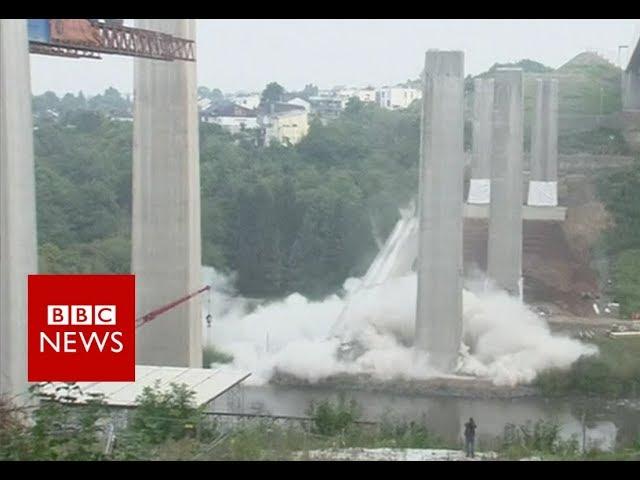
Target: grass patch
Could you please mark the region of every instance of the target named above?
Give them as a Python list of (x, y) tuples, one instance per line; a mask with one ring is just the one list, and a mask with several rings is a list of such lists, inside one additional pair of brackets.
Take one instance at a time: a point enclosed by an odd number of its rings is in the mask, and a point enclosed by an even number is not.
[(580, 449), (577, 437), (563, 439), (560, 435), (560, 425), (553, 421), (539, 420), (535, 422), (530, 421), (522, 425), (509, 424), (505, 426), (502, 445), (500, 449), (500, 455), (507, 458), (512, 459), (531, 457), (538, 457), (542, 458), (550, 456), (564, 457), (577, 455)]
[(553, 396), (573, 394), (579, 394), (591, 396), (624, 397), (640, 397), (640, 338), (622, 338), (618, 339), (604, 338), (598, 338), (593, 340), (600, 350), (599, 356), (582, 357), (571, 366), (569, 370), (550, 369), (538, 375), (534, 383), (545, 396)]
[(567, 133), (560, 135), (558, 139), (558, 149), (560, 154), (570, 154), (585, 153), (615, 155), (628, 155), (630, 151), (629, 147), (621, 133), (617, 130), (606, 128), (598, 128), (591, 131)]
[(623, 316), (628, 317), (637, 312), (640, 312), (640, 249), (632, 249), (621, 252), (616, 260), (614, 270), (614, 286), (613, 291), (615, 300), (620, 303), (620, 312)]

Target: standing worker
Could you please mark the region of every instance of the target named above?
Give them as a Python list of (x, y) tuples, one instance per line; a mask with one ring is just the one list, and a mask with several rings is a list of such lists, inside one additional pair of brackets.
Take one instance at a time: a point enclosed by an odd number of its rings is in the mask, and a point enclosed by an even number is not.
[(472, 418), (470, 417), (468, 422), (465, 425), (465, 432), (464, 430), (466, 456), (469, 457), (474, 458), (474, 451), (475, 433), (477, 426)]

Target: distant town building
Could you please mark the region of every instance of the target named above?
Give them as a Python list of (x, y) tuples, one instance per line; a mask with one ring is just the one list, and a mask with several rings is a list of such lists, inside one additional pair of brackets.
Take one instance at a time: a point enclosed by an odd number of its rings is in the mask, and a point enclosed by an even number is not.
[(376, 90), (372, 87), (363, 88), (347, 87), (336, 87), (334, 90), (334, 95), (338, 97), (346, 98), (347, 100), (353, 97), (357, 98), (361, 101), (367, 103), (372, 103), (376, 102)]
[(258, 121), (258, 113), (255, 109), (251, 109), (232, 103), (226, 103), (221, 105), (217, 105), (209, 108), (201, 113), (201, 120), (206, 123), (210, 123), (217, 124), (221, 126), (231, 133), (238, 133), (244, 130), (259, 128)]
[(108, 116), (110, 120), (114, 121), (125, 122), (133, 122), (133, 115), (131, 111), (125, 110), (121, 110), (123, 111), (114, 111), (110, 112)]
[(211, 106), (211, 99), (207, 98), (201, 98), (203, 97), (197, 99), (198, 107), (199, 111), (203, 111), (207, 109)]
[(337, 118), (347, 105), (348, 98), (337, 96), (331, 96), (326, 94), (324, 95), (315, 96), (308, 98), (311, 105), (311, 112), (321, 117), (330, 119)]
[(60, 115), (58, 112), (52, 109), (47, 109), (43, 112), (33, 114), (34, 118), (41, 120), (54, 121), (59, 119)]
[(262, 130), (264, 138), (264, 144), (268, 145), (274, 142), (293, 145), (298, 143), (303, 137), (307, 135), (309, 128), (308, 117), (308, 113), (304, 106), (286, 103), (277, 103), (269, 106), (269, 110), (261, 112), (259, 119), (259, 125)]
[(311, 104), (307, 101), (299, 97), (296, 97), (286, 102), (287, 103), (291, 105), (294, 105), (301, 106), (309, 113), (311, 110)]
[(237, 94), (229, 96), (228, 99), (231, 102), (243, 107), (254, 110), (258, 108), (260, 104), (261, 98), (260, 94), (251, 93), (253, 94)]
[(419, 89), (400, 87), (382, 87), (377, 92), (377, 102), (380, 107), (393, 110), (407, 108), (413, 101), (422, 97), (422, 93)]

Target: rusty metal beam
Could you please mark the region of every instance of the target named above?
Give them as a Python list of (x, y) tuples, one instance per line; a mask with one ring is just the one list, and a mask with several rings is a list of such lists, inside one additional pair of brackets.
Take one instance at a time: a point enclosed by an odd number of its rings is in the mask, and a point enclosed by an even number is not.
[(108, 25), (104, 23), (93, 23), (100, 36), (100, 45), (79, 45), (69, 42), (53, 41), (47, 44), (30, 42), (30, 52), (34, 53), (79, 58), (101, 58), (98, 53), (114, 54), (121, 55), (154, 59), (166, 61), (180, 60), (187, 61), (195, 61), (195, 54), (194, 41), (175, 37), (164, 33), (130, 27), (114, 25)]
[(102, 57), (95, 52), (92, 52), (70, 47), (62, 47), (49, 44), (37, 43), (30, 43), (29, 49), (30, 53), (54, 56), (68, 57), (73, 58), (82, 58), (101, 59)]

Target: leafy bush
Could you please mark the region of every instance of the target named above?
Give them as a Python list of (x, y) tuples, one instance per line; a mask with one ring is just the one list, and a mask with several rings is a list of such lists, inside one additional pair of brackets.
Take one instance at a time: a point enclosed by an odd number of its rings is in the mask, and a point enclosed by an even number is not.
[(193, 405), (194, 392), (188, 389), (186, 385), (170, 384), (169, 390), (161, 391), (158, 380), (153, 388), (148, 386), (144, 388), (143, 393), (136, 398), (137, 404), (130, 427), (132, 431), (139, 434), (145, 443), (154, 444), (159, 444), (169, 439), (178, 440), (195, 433), (197, 427), (202, 419), (202, 410)]
[(551, 369), (540, 373), (534, 382), (544, 395), (564, 395), (574, 393), (589, 395), (600, 395), (614, 397), (632, 397), (640, 394), (640, 341), (636, 338), (619, 339), (597, 338), (592, 341), (598, 346), (600, 352), (598, 356), (581, 357), (567, 370)]
[(355, 421), (359, 418), (360, 410), (355, 400), (347, 402), (344, 396), (341, 395), (335, 404), (329, 400), (323, 400), (319, 402), (312, 402), (308, 410), (308, 414), (313, 420), (312, 432), (329, 436), (336, 435), (344, 432), (353, 425)]
[(572, 455), (579, 451), (579, 445), (575, 436), (568, 440), (564, 440), (560, 435), (560, 427), (558, 423), (551, 421), (539, 420), (534, 423), (529, 421), (523, 425), (508, 424), (504, 427), (502, 450), (509, 456), (514, 456), (518, 457), (522, 456), (552, 454), (555, 455)]
[[(105, 414), (102, 398), (95, 398), (82, 405), (66, 404), (45, 400), (32, 412), (31, 421), (27, 423), (29, 407), (19, 408), (6, 402), (4, 406), (5, 413), (0, 415), (4, 420), (0, 426), (0, 459), (5, 460), (99, 460), (104, 458), (100, 422)], [(39, 394), (39, 386), (33, 385), (30, 392), (35, 396)]]

